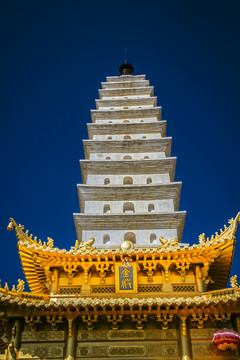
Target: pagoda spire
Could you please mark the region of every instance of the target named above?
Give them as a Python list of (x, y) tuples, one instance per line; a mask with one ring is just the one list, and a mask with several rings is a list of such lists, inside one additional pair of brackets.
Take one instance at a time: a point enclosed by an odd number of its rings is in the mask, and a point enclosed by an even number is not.
[(128, 63), (127, 58), (127, 50), (125, 47), (125, 61), (124, 63), (120, 65), (119, 70), (119, 71), (121, 74), (122, 75), (130, 75), (134, 72), (134, 68), (132, 64)]

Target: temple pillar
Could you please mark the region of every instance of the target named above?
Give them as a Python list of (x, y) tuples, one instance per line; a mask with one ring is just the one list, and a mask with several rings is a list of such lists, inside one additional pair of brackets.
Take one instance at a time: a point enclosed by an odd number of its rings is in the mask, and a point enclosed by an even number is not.
[(10, 340), (6, 355), (6, 359), (13, 360), (14, 360), (18, 359), (21, 342), (23, 326), (23, 319), (17, 318), (14, 323), (11, 333), (11, 340)]
[(237, 315), (235, 318), (236, 330), (239, 334), (240, 332), (240, 315)]
[(201, 277), (201, 270), (200, 265), (196, 265), (195, 270), (195, 275), (196, 279), (197, 289), (199, 292), (205, 292), (205, 287), (203, 281)]
[(54, 295), (58, 294), (59, 278), (59, 268), (54, 268), (53, 270), (54, 280), (53, 293)]
[(73, 317), (68, 317), (68, 331), (66, 341), (66, 347), (65, 360), (75, 360), (76, 358), (77, 337), (77, 320), (72, 318)]
[(182, 357), (182, 360), (192, 360), (191, 357), (190, 347), (189, 330), (187, 320), (187, 316), (182, 316), (180, 319), (180, 341)]

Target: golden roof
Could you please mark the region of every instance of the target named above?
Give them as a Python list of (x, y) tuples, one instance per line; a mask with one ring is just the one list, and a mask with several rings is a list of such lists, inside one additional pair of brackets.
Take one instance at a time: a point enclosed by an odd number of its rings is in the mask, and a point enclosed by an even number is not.
[(49, 294), (49, 278), (51, 275), (50, 269), (53, 267), (69, 266), (73, 264), (83, 269), (86, 268), (84, 264), (88, 263), (88, 267), (95, 266), (96, 262), (107, 262), (111, 264), (121, 261), (126, 254), (139, 264), (147, 260), (155, 261), (164, 267), (168, 266), (173, 266), (184, 260), (189, 264), (201, 264), (201, 269), (203, 280), (210, 276), (210, 281), (207, 288), (209, 290), (215, 290), (225, 288), (227, 284), (230, 272), (235, 242), (235, 233), (237, 228), (237, 224), (240, 220), (240, 213), (238, 213), (235, 219), (229, 220), (229, 226), (224, 225), (224, 230), (220, 229), (220, 234), (216, 233), (210, 238), (205, 239), (205, 234), (199, 235), (199, 244), (180, 246), (175, 240), (160, 238), (162, 244), (157, 248), (136, 248), (129, 251), (120, 249), (97, 249), (92, 246), (93, 241), (85, 242), (70, 249), (69, 251), (65, 249), (59, 249), (53, 246), (53, 240), (49, 237), (46, 242), (42, 242), (36, 238), (32, 239), (32, 235), (28, 235), (28, 230), (24, 231), (24, 226), (17, 224), (14, 219), (10, 219), (8, 230), (15, 228), (16, 236), (18, 240), (18, 248), (23, 269), (31, 291), (36, 294)]

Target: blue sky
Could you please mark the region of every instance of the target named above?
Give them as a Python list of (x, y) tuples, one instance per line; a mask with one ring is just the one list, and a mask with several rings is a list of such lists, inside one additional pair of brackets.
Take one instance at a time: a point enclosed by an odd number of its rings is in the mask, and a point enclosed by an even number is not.
[[(187, 210), (183, 242), (198, 243), (198, 235), (203, 232), (210, 237), (240, 211), (239, 165), (240, 161), (239, 133), (240, 129), (239, 114), (240, 55), (239, 40), (240, 30), (239, 23), (240, 1), (151, 1), (129, 1), (125, 3), (113, 1), (15, 1), (7, 0), (0, 3), (1, 56), (0, 61), (1, 100), (0, 113), (1, 121), (0, 144), (1, 153), (0, 222), (1, 249), (0, 278), (11, 285), (23, 276), (16, 246), (17, 242), (14, 234), (6, 230), (10, 216), (23, 225), (33, 234), (44, 241), (50, 235), (58, 248), (68, 248), (75, 243), (76, 237), (72, 213), (79, 210), (76, 184), (81, 182), (79, 159), (83, 157), (82, 139), (88, 138), (86, 122), (90, 122), (90, 109), (94, 108), (101, 82), (109, 75), (118, 75), (118, 67), (124, 60), (124, 48), (127, 47), (128, 59), (135, 67), (135, 74), (145, 74), (155, 88), (155, 94), (162, 109), (162, 118), (167, 121), (167, 136), (173, 136), (172, 155), (177, 157), (176, 181), (183, 181), (180, 210)], [(239, 273), (238, 259), (240, 254), (240, 231), (238, 231), (235, 258), (232, 274)]]

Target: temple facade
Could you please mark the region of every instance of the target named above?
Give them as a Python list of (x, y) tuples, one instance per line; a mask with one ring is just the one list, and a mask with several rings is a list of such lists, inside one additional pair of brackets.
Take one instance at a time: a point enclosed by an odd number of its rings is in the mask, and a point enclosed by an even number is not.
[(230, 279), (231, 287), (227, 289), (235, 245), (235, 234), (240, 217), (240, 212), (209, 239), (203, 232), (193, 246), (181, 241), (183, 233), (186, 211), (178, 211), (182, 183), (174, 181), (176, 158), (171, 156), (171, 138), (166, 136), (166, 121), (161, 120), (161, 110), (145, 75), (133, 75), (132, 64), (126, 63), (120, 66), (120, 76), (110, 76), (102, 85), (96, 105), (96, 110), (91, 111), (92, 124), (88, 124), (89, 140), (83, 140), (85, 159), (80, 161), (83, 182), (77, 186), (81, 213), (73, 215), (78, 239), (68, 250), (55, 247), (53, 239), (48, 238), (43, 242), (32, 235), (11, 217), (7, 230), (15, 230), (21, 263), (31, 292), (24, 291), (25, 282), (19, 279), (18, 284), (10, 287), (6, 282), (0, 285), (0, 359), (98, 360), (143, 359), (196, 360), (225, 359), (234, 360), (239, 359), (239, 352), (229, 345), (225, 350), (217, 348), (211, 340), (218, 330), (226, 328), (240, 332), (240, 289), (235, 275)]

